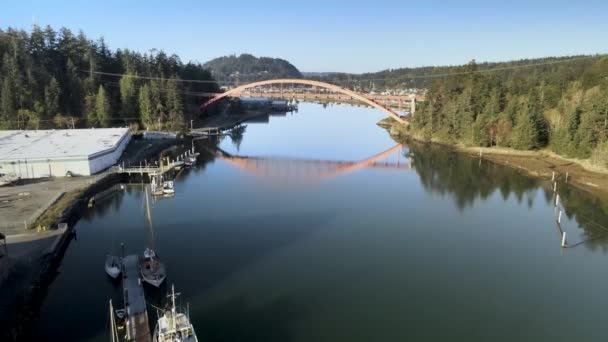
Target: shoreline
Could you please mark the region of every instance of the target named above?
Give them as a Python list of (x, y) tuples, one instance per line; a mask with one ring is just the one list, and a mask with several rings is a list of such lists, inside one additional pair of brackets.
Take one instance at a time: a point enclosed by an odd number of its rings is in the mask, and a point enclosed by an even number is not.
[(522, 151), (509, 148), (493, 147), (468, 147), (461, 144), (452, 144), (434, 140), (428, 141), (418, 138), (398, 126), (383, 119), (377, 124), (381, 127), (385, 128), (393, 138), (401, 141), (409, 139), (421, 143), (435, 144), (447, 147), (454, 151), (473, 157), (485, 159), (495, 163), (513, 168), (527, 176), (539, 179), (551, 180), (555, 171), (555, 179), (564, 182), (589, 193), (603, 200), (608, 202), (608, 170), (590, 165), (589, 161), (562, 157), (548, 150)]

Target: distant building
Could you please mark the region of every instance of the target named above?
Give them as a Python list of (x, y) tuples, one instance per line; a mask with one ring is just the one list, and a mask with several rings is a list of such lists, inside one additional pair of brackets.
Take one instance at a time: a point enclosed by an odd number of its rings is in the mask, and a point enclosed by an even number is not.
[(0, 174), (13, 175), (20, 178), (62, 177), (68, 175), (89, 175), (97, 173), (115, 164), (130, 141), (131, 135), (128, 128), (109, 128), (106, 129), (39, 130), (11, 131), (0, 131)]

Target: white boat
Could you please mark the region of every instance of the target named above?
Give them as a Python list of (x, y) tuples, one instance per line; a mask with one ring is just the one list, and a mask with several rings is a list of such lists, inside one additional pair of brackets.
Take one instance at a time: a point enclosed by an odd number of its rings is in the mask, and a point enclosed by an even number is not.
[(147, 187), (145, 191), (146, 209), (146, 218), (148, 223), (149, 233), (149, 247), (144, 250), (143, 257), (141, 261), (140, 270), (142, 276), (142, 280), (153, 286), (158, 287), (163, 283), (166, 278), (166, 272), (165, 267), (156, 253), (154, 249), (154, 234), (147, 191)]
[(142, 279), (149, 284), (158, 287), (163, 283), (166, 278), (166, 273), (165, 266), (157, 255), (155, 251), (147, 247), (143, 254), (143, 259), (141, 265), (141, 271)]
[(122, 263), (120, 258), (116, 256), (111, 255), (107, 255), (106, 257), (105, 266), (105, 270), (106, 272), (111, 278), (116, 279), (121, 273), (121, 267)]
[(176, 296), (173, 285), (169, 296), (171, 300), (169, 308), (165, 310), (158, 320), (154, 330), (153, 339), (154, 342), (197, 342), (198, 340), (195, 333), (194, 328), (190, 320), (188, 309), (186, 312), (179, 312), (176, 307), (175, 300)]
[(175, 193), (174, 186), (174, 182), (172, 181), (164, 181), (163, 184), (162, 190), (164, 194), (169, 195), (171, 195)]

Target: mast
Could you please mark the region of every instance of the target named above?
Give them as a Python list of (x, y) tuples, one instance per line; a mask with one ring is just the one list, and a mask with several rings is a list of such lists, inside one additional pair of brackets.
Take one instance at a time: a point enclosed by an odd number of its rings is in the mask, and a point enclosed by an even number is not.
[(146, 209), (146, 217), (148, 224), (149, 229), (150, 247), (152, 249), (154, 249), (154, 235), (150, 210), (147, 188), (148, 187), (145, 187), (145, 191)]
[(114, 342), (118, 342), (118, 339), (116, 325), (115, 321), (113, 305), (112, 306), (112, 301), (111, 299), (109, 300), (110, 316), (111, 332), (112, 336), (111, 341)]
[(177, 330), (176, 321), (176, 314), (175, 295), (174, 286), (172, 283), (172, 319), (173, 331), (175, 331)]

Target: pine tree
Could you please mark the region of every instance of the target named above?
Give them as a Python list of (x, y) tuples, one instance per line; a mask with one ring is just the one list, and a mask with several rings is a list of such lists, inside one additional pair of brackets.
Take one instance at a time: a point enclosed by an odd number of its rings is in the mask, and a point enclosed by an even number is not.
[(6, 128), (11, 127), (10, 121), (15, 118), (15, 110), (14, 97), (10, 81), (7, 76), (2, 83), (2, 87), (0, 91), (0, 123), (1, 127)]
[(581, 115), (580, 124), (574, 137), (574, 141), (576, 145), (576, 156), (580, 158), (586, 158), (590, 157), (592, 151), (596, 145), (598, 139), (596, 130), (599, 116), (595, 111), (595, 109), (585, 111)]
[(129, 74), (122, 77), (120, 81), (120, 91), (121, 107), (120, 114), (122, 118), (131, 118), (137, 116), (137, 107), (138, 101), (137, 97), (138, 93), (136, 88), (135, 81), (131, 74)]
[(87, 94), (84, 100), (84, 104), (83, 108), (87, 122), (90, 127), (95, 127), (100, 124), (98, 118), (96, 110), (96, 106), (97, 96), (96, 94)]
[(511, 146), (517, 149), (524, 150), (530, 150), (538, 147), (538, 130), (533, 116), (530, 112), (527, 98), (522, 98), (520, 101), (519, 112), (516, 117), (516, 121), (511, 138)]
[(110, 123), (111, 117), (111, 111), (110, 102), (108, 97), (103, 86), (100, 86), (96, 99), (95, 109), (97, 120), (102, 127), (108, 127)]
[(59, 103), (61, 91), (58, 83), (54, 76), (52, 77), (49, 83), (45, 88), (45, 106), (46, 118), (52, 118), (60, 112), (60, 103)]
[(138, 100), (139, 104), (140, 116), (142, 123), (148, 130), (151, 126), (153, 121), (153, 110), (154, 112), (149, 86), (146, 82), (139, 90)]
[(166, 105), (169, 116), (169, 124), (171, 128), (175, 130), (184, 128), (184, 120), (183, 105), (182, 100), (178, 93), (179, 91), (178, 86), (178, 82), (176, 82), (176, 79), (170, 79), (167, 86), (168, 87), (166, 99)]

